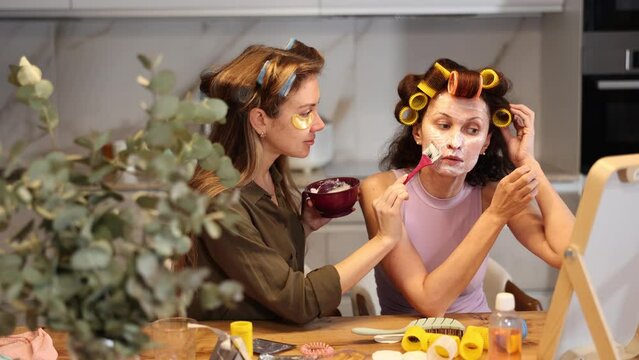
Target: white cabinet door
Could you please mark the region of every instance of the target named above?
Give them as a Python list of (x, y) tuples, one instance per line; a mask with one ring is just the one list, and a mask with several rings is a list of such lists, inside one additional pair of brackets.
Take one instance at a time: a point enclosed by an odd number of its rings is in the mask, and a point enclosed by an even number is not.
[(0, 10), (53, 10), (70, 9), (71, 5), (69, 0), (0, 0)]
[(238, 0), (234, 1), (220, 0), (111, 0), (107, 1), (101, 0), (73, 0), (73, 10), (137, 11), (157, 12), (171, 16), (189, 15), (216, 16), (253, 16), (286, 15), (319, 15), (319, 0), (274, 0), (270, 1), (256, 0)]
[(322, 15), (419, 15), (426, 14), (430, 15), (447, 14), (480, 14), (557, 12), (562, 10), (564, 0), (396, 0), (392, 1), (382, 0), (322, 0), (320, 11)]

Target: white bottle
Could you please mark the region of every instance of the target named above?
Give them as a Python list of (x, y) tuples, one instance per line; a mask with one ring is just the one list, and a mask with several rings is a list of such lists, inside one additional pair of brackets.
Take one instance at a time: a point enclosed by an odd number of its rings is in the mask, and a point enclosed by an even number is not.
[(503, 292), (496, 295), (495, 310), (490, 316), (489, 321), (489, 338), (488, 359), (521, 359), (522, 337), (522, 324), (523, 320), (516, 314), (514, 296), (510, 293)]

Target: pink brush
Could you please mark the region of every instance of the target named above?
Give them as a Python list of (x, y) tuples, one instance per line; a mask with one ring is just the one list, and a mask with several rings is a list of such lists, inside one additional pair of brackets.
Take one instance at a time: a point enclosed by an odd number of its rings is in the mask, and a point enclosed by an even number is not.
[(427, 166), (432, 165), (435, 161), (439, 159), (441, 155), (440, 151), (431, 143), (427, 147), (422, 153), (422, 156), (418, 164), (408, 175), (406, 179), (403, 184), (407, 184), (421, 169)]

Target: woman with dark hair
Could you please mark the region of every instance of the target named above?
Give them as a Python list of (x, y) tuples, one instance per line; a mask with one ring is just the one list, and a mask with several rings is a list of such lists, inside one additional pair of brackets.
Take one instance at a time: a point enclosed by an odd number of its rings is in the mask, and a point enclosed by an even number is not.
[(354, 253), (335, 265), (327, 265), (304, 275), (305, 239), (308, 234), (326, 224), (330, 219), (321, 217), (310, 201), (305, 202), (300, 212), (300, 196), (287, 166), (287, 157), (306, 157), (314, 141), (315, 133), (325, 127), (317, 108), (320, 96), (318, 77), (325, 61), (317, 50), (293, 39), (285, 49), (254, 45), (224, 66), (202, 74), (201, 91), (208, 96), (224, 100), (228, 106), (226, 123), (215, 123), (210, 136), (210, 141), (221, 143), (240, 175), (239, 183), (234, 190), (225, 188), (216, 174), (198, 167), (190, 183), (192, 187), (214, 198), (224, 192), (239, 191), (239, 202), (230, 208), (237, 216), (234, 230), (224, 228), (220, 239), (212, 239), (205, 234), (195, 238), (190, 252), (181, 260), (181, 266), (209, 267), (211, 280), (217, 282), (228, 279), (239, 281), (244, 287), (245, 299), (233, 308), (222, 307), (212, 311), (203, 310), (199, 301), (194, 301), (188, 311), (190, 316), (199, 320), (226, 319), (239, 320), (280, 319), (296, 323), (305, 323), (319, 316), (333, 313), (339, 304), (342, 296), (378, 263), (400, 239), (402, 226), (399, 206), (407, 196), (404, 185), (398, 180), (372, 206), (378, 219), (375, 235)]
[[(397, 133), (381, 163), (388, 171), (372, 175), (362, 183), (360, 199), (369, 234), (375, 234), (377, 230), (372, 202), (400, 177), (416, 167), (422, 157), (422, 151), (435, 147), (442, 156), (431, 165), (425, 167), (406, 185), (410, 198), (401, 205), (404, 227), (402, 239), (375, 269), (378, 293), (383, 314), (418, 313), (428, 316), (438, 316), (454, 312), (490, 312), (482, 288), (487, 256), (502, 228), (507, 225), (521, 244), (553, 267), (559, 267), (574, 224), (574, 216), (551, 186), (534, 156), (534, 112), (524, 105), (510, 103), (504, 98), (511, 84), (501, 73), (489, 68), (478, 71), (469, 70), (449, 59), (439, 59), (422, 75), (407, 75), (398, 85), (399, 100), (395, 112), (396, 120), (405, 126)], [(511, 122), (516, 134), (511, 133)]]

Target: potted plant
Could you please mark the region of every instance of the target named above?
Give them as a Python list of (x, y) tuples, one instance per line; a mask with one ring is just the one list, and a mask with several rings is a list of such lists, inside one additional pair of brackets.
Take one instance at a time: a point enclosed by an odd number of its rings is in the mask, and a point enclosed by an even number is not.
[[(53, 142), (52, 151), (26, 161), (20, 156), (25, 145), (18, 141), (4, 152), (0, 143), (0, 229), (3, 233), (0, 257), (0, 336), (11, 334), (17, 323), (16, 314), (23, 314), (27, 326), (32, 329), (42, 326), (69, 333), (69, 348), (80, 358), (112, 358), (137, 354), (150, 342), (143, 329), (153, 319), (184, 314), (198, 288), (205, 305), (210, 308), (240, 300), (242, 290), (237, 283), (229, 282), (218, 284), (206, 283), (207, 269), (170, 270), (167, 263), (188, 251), (191, 245), (189, 235), (207, 231), (212, 238), (219, 237), (221, 226), (233, 226), (233, 218), (226, 210), (233, 196), (210, 199), (190, 189), (187, 184), (197, 164), (218, 174), (226, 186), (233, 186), (240, 177), (220, 144), (213, 144), (193, 129), (201, 125), (225, 120), (227, 105), (217, 98), (198, 101), (182, 100), (170, 94), (176, 79), (172, 71), (158, 69), (162, 57), (153, 60), (141, 55), (139, 59), (150, 77), (138, 76), (137, 82), (152, 93), (152, 103), (142, 106), (148, 117), (145, 127), (124, 141), (125, 149), (116, 153), (112, 152), (110, 133), (93, 133), (74, 140), (81, 150), (77, 154), (57, 150), (54, 133), (59, 123), (57, 112), (49, 99), (54, 90), (51, 82), (42, 78), (41, 70), (23, 57), (17, 65), (10, 66), (10, 82), (17, 87), (16, 98), (40, 114), (41, 128), (49, 133)], [(131, 195), (116, 182), (122, 173), (153, 182), (153, 191), (141, 191)], [(7, 235), (7, 228), (20, 229)]]

